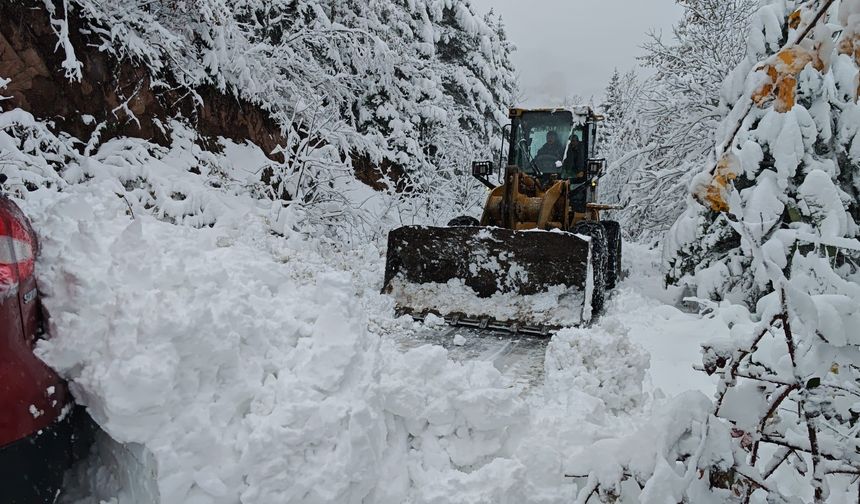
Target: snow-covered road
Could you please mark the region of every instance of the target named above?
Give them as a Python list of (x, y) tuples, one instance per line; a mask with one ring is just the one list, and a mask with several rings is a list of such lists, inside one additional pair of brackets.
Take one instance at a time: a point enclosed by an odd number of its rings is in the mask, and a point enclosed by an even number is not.
[[(608, 340), (612, 334), (625, 333), (632, 343), (644, 349), (650, 357), (650, 366), (646, 374), (645, 390), (651, 394), (675, 396), (692, 388), (710, 394), (714, 389), (715, 382), (704, 374), (693, 369), (693, 364), (700, 363), (702, 342), (728, 333), (728, 326), (723, 320), (709, 318), (683, 311), (675, 306), (679, 297), (677, 289), (667, 290), (663, 287), (659, 264), (659, 251), (637, 244), (627, 244), (624, 265), (627, 275), (612, 295), (605, 311), (598, 320), (585, 330), (598, 342), (603, 334)], [(515, 384), (527, 388), (530, 393), (544, 382), (544, 358), (550, 338), (514, 336), (506, 333), (491, 333), (442, 325), (438, 318), (414, 331), (400, 331), (392, 336), (405, 350), (425, 344), (440, 345), (448, 350), (449, 358), (456, 361), (481, 360), (492, 362), (496, 368)]]
[(624, 269), (629, 273), (612, 297), (605, 314), (598, 323), (596, 329), (609, 328), (619, 324), (625, 328), (631, 341), (643, 347), (650, 356), (650, 366), (647, 377), (650, 390), (675, 395), (691, 389), (700, 390), (709, 395), (713, 392), (715, 382), (704, 374), (693, 370), (693, 365), (701, 362), (700, 343), (728, 334), (728, 325), (723, 319), (714, 319), (683, 311), (677, 307), (680, 296), (678, 288), (664, 289), (663, 278), (659, 265), (660, 249), (650, 249), (643, 245), (627, 243), (625, 247)]
[[(727, 330), (727, 322), (685, 313), (666, 304), (671, 294), (662, 291), (656, 253), (635, 245), (627, 246), (627, 277), (600, 318), (592, 327), (563, 330), (548, 341), (499, 339), (455, 330), (446, 333), (393, 314), (393, 300), (379, 293), (384, 256), (376, 245), (341, 250), (297, 236), (275, 237), (256, 216), (204, 229), (178, 227), (146, 215), (128, 216), (126, 204), (107, 187), (96, 184), (59, 193), (33, 194), (26, 207), (44, 238), (39, 273), (55, 339), (40, 345), (40, 354), (72, 381), (72, 390), (106, 432), (89, 466), (79, 468), (80, 487), (66, 496), (73, 502), (195, 503), (348, 502), (570, 503), (581, 483), (565, 477), (596, 441), (619, 437), (651, 423), (668, 402), (658, 390), (671, 395), (693, 388), (709, 391), (710, 380), (693, 370), (700, 342)], [(435, 330), (436, 340), (423, 335)]]

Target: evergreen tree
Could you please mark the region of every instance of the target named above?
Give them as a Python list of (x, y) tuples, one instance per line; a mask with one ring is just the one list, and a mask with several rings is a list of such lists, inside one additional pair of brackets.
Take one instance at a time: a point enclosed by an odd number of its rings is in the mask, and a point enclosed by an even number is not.
[[(720, 90), (725, 77), (742, 58), (746, 47), (745, 31), (756, 4), (753, 0), (677, 0), (684, 10), (682, 19), (674, 26), (672, 41), (667, 40), (660, 34), (651, 34), (641, 61), (655, 72), (641, 88), (640, 100), (635, 104), (635, 112), (627, 117), (639, 123), (638, 134), (632, 146), (626, 138), (617, 138), (612, 149), (622, 158), (609, 159), (610, 163), (623, 158), (624, 164), (616, 168), (626, 173), (624, 189), (627, 196), (621, 199), (626, 205), (619, 218), (635, 237), (656, 238), (663, 234), (683, 209), (683, 203), (691, 177), (706, 160), (710, 152), (715, 127), (728, 111), (720, 102)], [(629, 157), (630, 152), (638, 152), (639, 156)]]
[(748, 56), (728, 80), (724, 95), (733, 109), (718, 131), (715, 166), (698, 176), (692, 188), (695, 201), (674, 227), (667, 253), (671, 279), (692, 277), (702, 296), (735, 298), (756, 306), (756, 328), (704, 347), (703, 370), (720, 377), (713, 416), (708, 419), (702, 446), (709, 446), (693, 468), (709, 477), (712, 492), (731, 502), (791, 502), (799, 498), (819, 504), (855, 500), (860, 493), (856, 388), (860, 380), (856, 324), (860, 317), (859, 229), (855, 220), (860, 202), (860, 109), (857, 84), (860, 67), (860, 1), (846, 0), (836, 10), (829, 1), (810, 1), (766, 3), (754, 23)]
[[(607, 173), (602, 182), (601, 199), (627, 205), (640, 196), (632, 192), (630, 181), (632, 175), (641, 169), (642, 164), (647, 158), (645, 141), (648, 134), (643, 128), (639, 111), (645, 89), (634, 69), (622, 75), (616, 69), (607, 88), (603, 103), (600, 108), (606, 119), (600, 130), (600, 152), (609, 161)], [(627, 228), (629, 224), (626, 211), (622, 211), (619, 219), (625, 222), (623, 228)], [(629, 234), (635, 234), (635, 226), (624, 230)]]
[(606, 89), (604, 99), (600, 106), (600, 110), (606, 118), (604, 132), (604, 139), (609, 142), (613, 135), (613, 131), (617, 125), (623, 123), (624, 119), (623, 108), (623, 98), (621, 86), (621, 76), (617, 68), (615, 68)]
[(605, 91), (603, 99), (598, 108), (605, 118), (603, 126), (600, 130), (600, 136), (599, 141), (602, 149), (606, 145), (611, 145), (616, 134), (616, 130), (624, 123), (624, 98), (622, 94), (621, 84), (621, 76), (617, 68), (615, 68)]
[[(857, 64), (851, 25), (843, 32), (831, 33), (830, 26), (819, 24), (801, 40), (797, 28), (809, 20), (798, 18), (812, 2), (776, 2), (761, 10), (756, 18), (748, 56), (728, 79), (723, 94), (726, 107), (733, 109), (719, 128), (716, 159), (711, 168), (695, 177), (688, 208), (673, 226), (665, 251), (668, 282), (695, 285), (700, 297), (727, 298), (752, 304), (771, 287), (764, 272), (769, 267), (788, 268), (801, 239), (812, 246), (836, 246), (856, 237), (860, 179), (860, 139), (858, 135)], [(766, 257), (756, 257), (753, 252), (757, 247), (766, 250)], [(837, 35), (840, 45), (834, 49), (830, 40)], [(747, 74), (752, 73), (751, 84), (744, 86)]]
[[(661, 431), (661, 444), (650, 457), (620, 449), (612, 461), (586, 462), (574, 473), (588, 477), (578, 501), (701, 502), (741, 503), (854, 502), (860, 494), (860, 443), (858, 439), (860, 351), (860, 228), (856, 223), (860, 182), (860, 0), (774, 0), (765, 2), (752, 19), (747, 55), (727, 77), (721, 93), (729, 112), (716, 130), (714, 162), (694, 179), (688, 208), (667, 235), (665, 251), (670, 281), (689, 282), (698, 288), (698, 296), (747, 302), (747, 308), (730, 303), (699, 302), (730, 323), (728, 333), (704, 344), (702, 370), (718, 380), (713, 402), (702, 396), (689, 396), (676, 403), (677, 414)], [(640, 441), (640, 432), (602, 447), (625, 447)], [(624, 486), (628, 478), (639, 484)]]

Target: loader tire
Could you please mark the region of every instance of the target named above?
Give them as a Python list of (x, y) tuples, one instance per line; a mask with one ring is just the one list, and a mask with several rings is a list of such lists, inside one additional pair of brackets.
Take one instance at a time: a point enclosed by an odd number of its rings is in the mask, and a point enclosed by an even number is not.
[(615, 221), (600, 221), (603, 227), (606, 235), (607, 243), (607, 267), (605, 281), (606, 290), (611, 290), (616, 287), (621, 275), (622, 259), (622, 245), (621, 228), (619, 223)]
[(592, 321), (604, 307), (606, 292), (607, 252), (607, 245), (606, 232), (600, 222), (592, 221), (586, 221), (576, 224), (572, 230), (573, 233), (589, 236), (592, 241), (592, 251), (593, 285), (591, 305), (592, 309)]
[(459, 216), (452, 219), (448, 222), (448, 227), (474, 227), (479, 226), (479, 221), (475, 217), (467, 216)]

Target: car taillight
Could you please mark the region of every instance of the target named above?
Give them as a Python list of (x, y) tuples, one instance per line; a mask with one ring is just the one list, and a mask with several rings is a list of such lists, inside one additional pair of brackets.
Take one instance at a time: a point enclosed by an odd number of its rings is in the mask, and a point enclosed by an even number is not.
[(34, 236), (26, 224), (22, 222), (23, 215), (8, 205), (1, 205), (0, 210), (0, 289), (5, 290), (10, 288), (18, 283), (19, 279), (29, 278), (34, 272), (35, 246)]

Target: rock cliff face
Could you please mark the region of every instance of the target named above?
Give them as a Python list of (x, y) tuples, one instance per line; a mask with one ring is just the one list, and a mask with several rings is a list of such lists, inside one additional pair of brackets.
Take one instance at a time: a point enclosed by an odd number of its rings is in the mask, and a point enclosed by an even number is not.
[(40, 119), (52, 121), (57, 130), (66, 132), (86, 142), (99, 123), (105, 123), (101, 136), (102, 141), (119, 136), (141, 137), (163, 145), (170, 137), (163, 128), (171, 118), (181, 117), (197, 129), (203, 142), (220, 136), (240, 142), (247, 140), (257, 144), (268, 154), (282, 141), (281, 129), (264, 111), (250, 103), (208, 87), (193, 90), (202, 98), (202, 105), (194, 102), (188, 90), (175, 86), (153, 89), (152, 79), (147, 70), (128, 61), (120, 61), (102, 52), (80, 31), (83, 21), (70, 15), (69, 21), (70, 35), (77, 57), (83, 65), (81, 82), (69, 82), (62, 70), (63, 50), (56, 47), (57, 38), (53, 31), (43, 2), (8, 0), (0, 3), (0, 78), (11, 79), (1, 94), (11, 98), (0, 101), (0, 110), (24, 109)]

